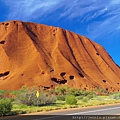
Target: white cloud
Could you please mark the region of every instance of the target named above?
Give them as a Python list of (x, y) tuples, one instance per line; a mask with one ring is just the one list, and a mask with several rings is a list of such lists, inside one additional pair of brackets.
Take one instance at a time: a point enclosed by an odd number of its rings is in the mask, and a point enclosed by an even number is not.
[[(120, 29), (118, 29), (120, 25), (120, 9), (119, 4), (120, 6), (120, 0), (88, 0), (87, 2), (84, 0), (1, 0), (6, 3), (6, 4), (9, 8), (10, 12), (9, 13), (8, 19), (17, 19), (21, 20), (28, 21), (32, 19), (38, 19), (36, 18), (44, 19), (47, 15), (51, 14), (51, 18), (52, 18), (52, 14), (50, 13), (58, 14), (58, 18), (55, 18), (59, 21), (60, 18), (64, 18), (64, 20), (72, 20), (75, 18), (79, 19), (79, 22), (82, 24), (89, 24), (87, 27), (88, 37), (94, 36), (94, 38), (102, 35), (109, 34), (112, 32), (114, 32), (120, 30)], [(61, 11), (57, 12), (55, 11), (60, 8), (61, 8)], [(49, 19), (48, 16), (47, 19)]]
[[(41, 0), (11, 0), (13, 1), (9, 0), (3, 0), (9, 8), (10, 10), (9, 14), (8, 19), (16, 19), (25, 20), (29, 20), (33, 18), (31, 17), (40, 17), (44, 14), (48, 14), (48, 13), (53, 11), (56, 9), (54, 8), (59, 2), (59, 0), (43, 0), (45, 1)], [(37, 14), (33, 15), (35, 14), (33, 13), (39, 13)], [(38, 16), (35, 16), (36, 15)]]
[(116, 5), (120, 4), (120, 0), (111, 0), (111, 5)]
[(84, 24), (89, 24), (87, 28), (88, 36), (89, 37), (93, 39), (97, 38), (101, 36), (107, 35), (109, 34), (110, 36), (119, 30), (120, 30), (118, 26), (120, 26), (120, 10), (119, 3), (120, 5), (120, 0), (104, 0), (106, 1), (100, 0), (92, 0), (85, 2), (87, 1), (82, 0), (78, 0), (72, 1), (74, 0), (68, 0), (69, 2), (69, 4), (64, 3), (64, 11), (65, 12), (61, 13), (61, 17), (68, 18), (66, 19), (71, 19), (78, 18), (81, 23)]

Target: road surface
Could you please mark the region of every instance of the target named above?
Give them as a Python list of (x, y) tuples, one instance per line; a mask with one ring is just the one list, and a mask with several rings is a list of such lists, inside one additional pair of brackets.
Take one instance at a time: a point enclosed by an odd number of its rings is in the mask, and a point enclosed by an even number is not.
[[(120, 115), (120, 104), (115, 104), (117, 105), (108, 105), (92, 107), (81, 108), (77, 108), (66, 110), (53, 111), (49, 112), (39, 113), (35, 113), (27, 115), (23, 115), (7, 117), (0, 117), (0, 120), (117, 120), (115, 119), (120, 120), (120, 116), (116, 116), (116, 115)], [(112, 116), (109, 115), (114, 115)], [(101, 115), (103, 116), (100, 116)], [(110, 118), (107, 118), (108, 117)]]

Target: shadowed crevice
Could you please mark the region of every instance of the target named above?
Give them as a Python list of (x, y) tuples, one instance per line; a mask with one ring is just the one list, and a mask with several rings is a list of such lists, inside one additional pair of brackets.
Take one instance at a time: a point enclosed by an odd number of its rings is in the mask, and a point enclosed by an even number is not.
[(66, 80), (62, 80), (55, 78), (51, 78), (52, 81), (57, 83), (60, 84), (64, 84), (68, 81)]
[(103, 80), (104, 83), (106, 83), (106, 80)]
[(97, 53), (95, 54), (99, 56), (99, 53)]
[(0, 41), (0, 44), (5, 44), (5, 40), (1, 40), (3, 41)]
[(10, 71), (7, 71), (3, 73), (0, 73), (0, 77), (4, 77), (8, 75), (9, 75)]
[(66, 72), (63, 72), (59, 74), (62, 76), (62, 77), (66, 75)]
[(70, 75), (72, 76), (69, 76), (69, 79), (72, 80), (74, 79), (74, 76)]

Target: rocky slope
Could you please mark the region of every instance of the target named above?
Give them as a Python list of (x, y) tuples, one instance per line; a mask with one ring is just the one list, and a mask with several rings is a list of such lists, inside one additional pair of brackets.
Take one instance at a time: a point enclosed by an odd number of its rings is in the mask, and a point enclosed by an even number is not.
[(90, 90), (96, 87), (101, 87), (106, 90), (111, 91), (120, 91), (120, 68), (116, 65), (112, 59), (102, 46), (92, 41), (85, 37), (66, 30), (60, 28), (33, 23), (27, 22), (13, 21), (8, 22), (4, 22), (0, 23), (0, 89), (19, 89), (23, 86), (32, 86), (34, 85), (39, 87), (43, 86), (47, 88), (53, 87), (57, 85), (67, 85), (71, 87), (86, 89)]

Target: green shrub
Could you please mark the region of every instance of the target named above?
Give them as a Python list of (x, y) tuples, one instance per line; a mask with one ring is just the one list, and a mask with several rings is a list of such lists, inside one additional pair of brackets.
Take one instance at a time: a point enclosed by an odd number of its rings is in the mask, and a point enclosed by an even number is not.
[(78, 96), (77, 98), (78, 100), (82, 100), (84, 96)]
[(0, 98), (1, 100), (4, 96), (4, 94), (0, 93)]
[(5, 90), (0, 90), (0, 96), (2, 96), (7, 92)]
[(47, 94), (46, 92), (41, 89), (39, 92), (39, 96), (37, 99), (36, 95), (36, 92), (37, 90), (33, 88), (29, 88), (31, 89), (27, 89), (25, 93), (25, 91), (20, 93), (16, 98), (16, 102), (18, 100), (23, 104), (29, 105), (32, 106), (30, 105), (39, 106), (49, 104), (51, 104), (56, 102), (56, 96)]
[(86, 96), (90, 94), (94, 94), (95, 93), (85, 90), (80, 90), (82, 91), (82, 95)]
[(97, 95), (110, 95), (112, 93), (108, 91), (103, 89), (104, 88), (99, 87), (95, 87), (97, 88), (94, 88), (94, 92), (95, 91)]
[(11, 91), (9, 90), (0, 90), (0, 99), (5, 98), (11, 97), (10, 96)]
[(91, 92), (90, 91), (78, 89), (74, 88), (70, 88), (69, 91), (70, 96), (71, 95), (78, 96), (87, 96), (89, 94), (95, 94)]
[(72, 95), (77, 96), (81, 96), (82, 94), (82, 90), (74, 88), (70, 88), (69, 90), (69, 94)]
[(58, 95), (66, 95), (69, 90), (69, 87), (67, 86), (56, 86), (55, 89), (55, 93)]
[(48, 92), (51, 94), (55, 94), (55, 91), (56, 90), (52, 89)]
[(0, 100), (0, 116), (3, 116), (7, 114), (11, 111), (12, 107), (12, 99), (7, 98), (3, 98), (1, 99)]
[(93, 98), (94, 96), (92, 94), (88, 94), (87, 97), (89, 99)]
[(83, 102), (87, 102), (88, 100), (87, 96), (86, 98), (85, 96), (82, 101)]
[(113, 94), (113, 99), (120, 99), (120, 92), (118, 92), (116, 93)]
[(65, 96), (61, 95), (62, 96), (57, 96), (57, 100), (65, 101)]
[(68, 95), (68, 97), (67, 95), (65, 100), (67, 104), (71, 105), (75, 105), (77, 102), (77, 101), (76, 97), (72, 95)]

